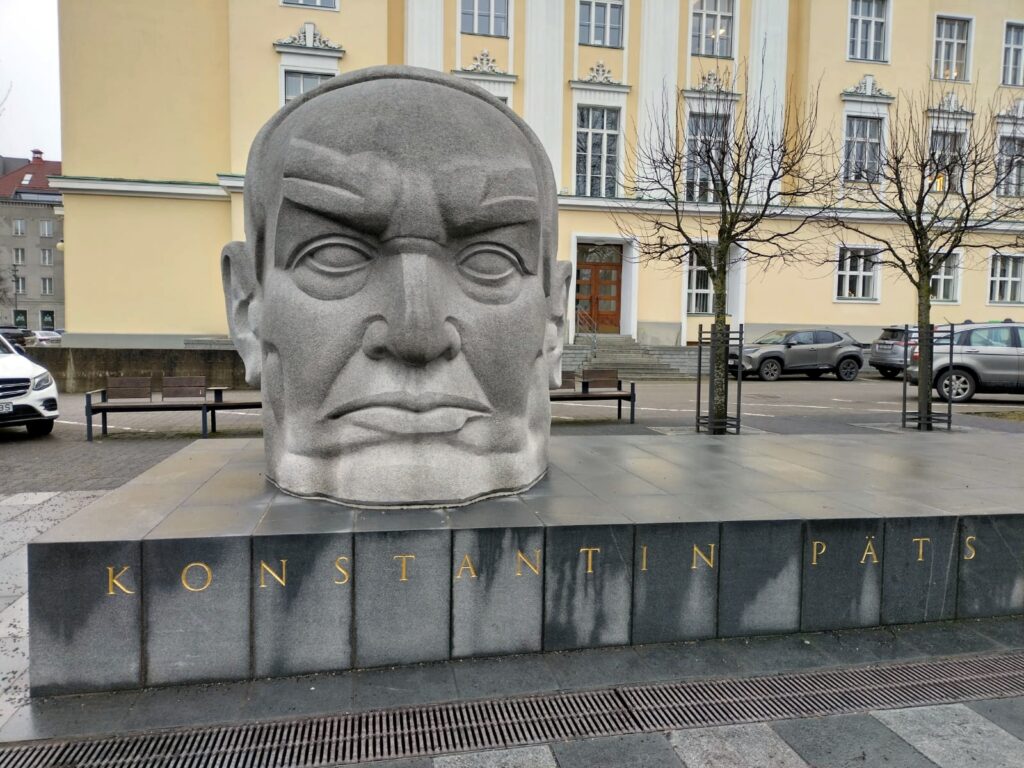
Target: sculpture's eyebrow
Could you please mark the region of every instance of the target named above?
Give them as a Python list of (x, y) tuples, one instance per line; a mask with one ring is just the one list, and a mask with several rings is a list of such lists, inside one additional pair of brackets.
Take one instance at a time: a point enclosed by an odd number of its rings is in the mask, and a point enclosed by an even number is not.
[(500, 163), (485, 165), (463, 163), (447, 167), (441, 192), (448, 205), (443, 206), (449, 230), (454, 234), (467, 235), (507, 226), (532, 222), (538, 217), (538, 188), (535, 169), (529, 164), (508, 165)]

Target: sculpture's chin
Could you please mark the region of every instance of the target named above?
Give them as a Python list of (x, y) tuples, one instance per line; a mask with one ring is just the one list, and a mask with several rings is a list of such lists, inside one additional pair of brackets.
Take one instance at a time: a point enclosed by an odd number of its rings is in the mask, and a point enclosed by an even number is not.
[[(370, 447), (339, 457), (314, 457), (291, 454), (274, 456), (268, 463), (268, 479), (284, 492), (299, 497), (323, 499), (355, 507), (383, 508), (445, 507), (466, 505), (485, 498), (519, 493), (532, 487), (546, 473), (548, 435), (542, 432), (531, 434), (522, 449), (512, 453), (472, 453), (455, 448), (425, 449), (410, 445), (388, 444)], [(268, 460), (273, 447), (267, 444)]]

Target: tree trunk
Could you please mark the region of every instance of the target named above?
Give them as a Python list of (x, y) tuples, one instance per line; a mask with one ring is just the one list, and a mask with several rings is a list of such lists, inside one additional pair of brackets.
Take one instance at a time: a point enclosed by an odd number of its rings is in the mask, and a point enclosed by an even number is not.
[(717, 267), (712, 275), (714, 322), (712, 329), (712, 348), (713, 386), (710, 395), (712, 407), (712, 417), (711, 434), (726, 434), (725, 421), (728, 409), (728, 362), (729, 340), (726, 312), (726, 276), (718, 274)]
[(922, 431), (931, 431), (932, 399), (934, 337), (930, 320), (931, 302), (930, 282), (922, 279), (918, 287), (917, 313), (919, 358), (918, 363), (918, 378), (917, 401), (918, 429)]

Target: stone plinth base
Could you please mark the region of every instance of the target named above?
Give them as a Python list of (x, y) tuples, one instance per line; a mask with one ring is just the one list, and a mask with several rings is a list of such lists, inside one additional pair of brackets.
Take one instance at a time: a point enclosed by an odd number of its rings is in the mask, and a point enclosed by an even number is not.
[(555, 437), (549, 476), (524, 495), (446, 510), (368, 511), (288, 497), (264, 481), (261, 440), (201, 440), (94, 503), (29, 545), (30, 676), (33, 695), (44, 695), (278, 676), (482, 656), (916, 622), (1024, 613), (1024, 517), (1013, 513), (1021, 492), (1015, 449), (1001, 437), (958, 435), (923, 444), (912, 437), (807, 438)]

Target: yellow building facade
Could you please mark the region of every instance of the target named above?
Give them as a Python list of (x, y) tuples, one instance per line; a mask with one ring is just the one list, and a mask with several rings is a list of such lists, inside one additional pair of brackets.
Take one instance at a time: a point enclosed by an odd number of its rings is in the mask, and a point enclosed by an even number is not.
[[(454, 73), (502, 98), (533, 127), (549, 154), (559, 190), (559, 258), (576, 262), (568, 333), (575, 333), (577, 318), (649, 345), (679, 345), (695, 338), (698, 324), (711, 322), (707, 276), (685, 266), (639, 263), (628, 222), (643, 201), (623, 198), (631, 151), (667, 93), (695, 99), (741, 72), (783, 98), (803, 100), (816, 89), (820, 127), (834, 138), (838, 154), (853, 140), (869, 146), (903, 93), (968, 91), (1024, 115), (1024, 0), (180, 0), (138, 3), (121, 0), (59, 0), (64, 175), (52, 182), (64, 195), (68, 346), (181, 347), (187, 339), (227, 333), (218, 260), (224, 242), (244, 238), (242, 193), (248, 148), (258, 129), (288, 99), (339, 73), (379, 64), (408, 64)], [(778, 327), (832, 326), (870, 341), (882, 325), (915, 321), (915, 293), (910, 285), (885, 266), (839, 266), (836, 237), (814, 223), (807, 234), (819, 252), (815, 263), (768, 267), (738, 261), (729, 274), (730, 317), (753, 333)], [(1024, 256), (970, 247), (938, 282), (935, 321), (1024, 319)]]

